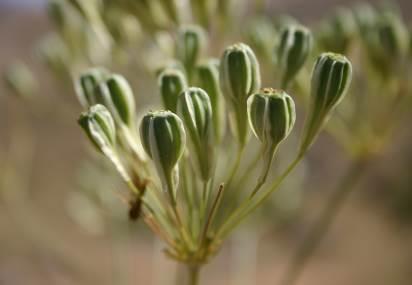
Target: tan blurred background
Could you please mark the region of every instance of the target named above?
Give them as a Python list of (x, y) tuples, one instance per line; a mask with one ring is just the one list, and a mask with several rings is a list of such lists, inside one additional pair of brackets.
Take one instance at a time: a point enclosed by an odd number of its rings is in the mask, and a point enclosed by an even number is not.
[[(169, 274), (176, 270), (172, 262), (164, 261), (160, 252), (161, 246), (141, 227), (124, 223), (110, 229), (112, 215), (104, 213), (107, 219), (101, 222), (110, 228), (101, 235), (99, 229), (87, 231), (68, 214), (67, 201), (77, 186), (75, 179), (85, 153), (85, 141), (75, 121), (80, 110), (70, 86), (63, 90), (34, 58), (33, 49), (39, 38), (52, 28), (40, 1), (0, 0), (0, 73), (17, 58), (30, 65), (35, 74), (41, 78), (39, 97), (23, 103), (19, 99), (9, 97), (4, 87), (0, 85), (0, 147), (6, 151), (0, 152), (0, 162), (4, 162), (13, 156), (18, 175), (5, 175), (7, 181), (2, 181), (11, 189), (6, 189), (7, 205), (0, 203), (0, 285), (97, 284), (167, 284)], [(361, 183), (348, 204), (341, 212), (336, 222), (309, 263), (299, 283), (307, 285), (366, 285), (412, 285), (412, 226), (408, 221), (412, 215), (412, 179), (411, 175), (412, 159), (411, 143), (412, 135), (410, 128), (406, 127), (399, 132), (394, 145)], [(312, 191), (302, 206), (302, 213), (292, 227), (260, 229), (257, 265), (256, 284), (277, 284), (281, 273), (290, 255), (328, 193)], [(243, 229), (224, 249), (215, 262), (206, 268), (203, 284), (226, 284), (247, 285), (248, 279), (240, 281), (235, 272), (240, 268), (246, 268), (255, 258), (249, 255), (246, 247), (243, 257), (233, 252), (230, 244), (249, 245), (244, 240), (256, 238)], [(337, 4), (348, 5), (356, 1), (315, 0), (272, 0), (270, 5), (274, 13), (288, 13), (303, 21), (309, 21), (323, 15)], [(339, 151), (326, 136), (313, 151), (321, 170), (335, 171), (330, 176), (338, 176), (344, 164), (333, 162), (340, 161)], [(408, 20), (411, 16), (412, 0), (397, 1)], [(326, 155), (330, 148), (336, 154), (336, 159), (322, 159), (322, 152)], [(319, 175), (312, 180), (324, 180), (332, 187), (333, 179)], [(393, 178), (393, 173), (402, 173), (402, 181)], [(24, 189), (18, 193), (13, 193), (13, 187)], [(20, 126), (15, 131), (10, 128), (11, 124)], [(41, 100), (43, 104), (36, 104), (35, 100)], [(3, 174), (8, 170), (2, 167)]]

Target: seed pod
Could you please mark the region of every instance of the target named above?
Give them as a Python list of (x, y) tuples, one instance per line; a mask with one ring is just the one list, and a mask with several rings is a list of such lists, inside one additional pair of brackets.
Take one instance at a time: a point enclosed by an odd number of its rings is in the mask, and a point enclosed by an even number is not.
[(135, 118), (135, 102), (133, 92), (129, 84), (126, 79), (122, 76), (117, 74), (112, 74), (103, 84), (99, 85), (106, 105), (109, 109), (113, 115), (117, 123), (126, 125), (126, 126), (130, 127), (134, 124)]
[(173, 112), (176, 113), (177, 104), (178, 98), (180, 94), (183, 90), (187, 88), (187, 83), (184, 74), (179, 70), (170, 68), (165, 70), (159, 75), (158, 80), (158, 84), (159, 86), (164, 108)]
[(285, 26), (280, 35), (280, 39), (275, 51), (276, 53), (276, 61), (280, 69), (281, 75), (281, 84), (282, 88), (286, 88), (291, 81), (292, 81), (304, 64), (308, 57), (312, 47), (312, 36), (309, 30), (303, 26), (295, 25)]
[(331, 53), (323, 53), (318, 58), (316, 62), (312, 73), (311, 90), (311, 104), (309, 114), (306, 123), (306, 130), (301, 147), (301, 154), (309, 148), (314, 139), (319, 132), (332, 110), (339, 104), (346, 94), (351, 82), (352, 72), (351, 62), (343, 55)]
[(176, 56), (183, 64), (190, 82), (191, 75), (195, 66), (196, 65), (205, 46), (206, 41), (205, 37), (205, 33), (203, 29), (197, 26), (187, 26), (179, 30), (176, 41)]
[(110, 113), (105, 106), (98, 104), (89, 108), (87, 112), (81, 114), (78, 122), (85, 132), (95, 147), (102, 153), (106, 154), (107, 150), (113, 148), (115, 144), (116, 140), (116, 131), (113, 119)]
[(169, 111), (158, 111), (156, 112), (150, 112), (143, 117), (140, 127), (140, 135), (143, 147), (154, 163), (159, 176), (164, 186), (169, 192), (173, 192), (176, 189), (178, 181), (173, 181), (173, 177), (179, 177), (176, 175), (177, 169), (177, 164), (183, 153), (186, 142), (186, 136), (182, 121), (177, 115)]
[(215, 140), (216, 142), (220, 142), (222, 140), (225, 129), (225, 122), (226, 124), (225, 116), (224, 103), (220, 88), (219, 81), (219, 69), (218, 60), (211, 59), (197, 66), (196, 71), (196, 85), (206, 91), (209, 96), (211, 104), (212, 110), (213, 125)]
[(294, 125), (296, 118), (295, 105), (293, 100), (287, 93), (282, 90), (267, 88), (259, 92), (252, 95), (248, 100), (248, 116), (251, 128), (256, 137), (265, 145), (277, 147), (276, 146), (280, 143), (289, 135)]
[(356, 34), (357, 29), (356, 25), (356, 21), (354, 16), (351, 10), (344, 8), (338, 8), (334, 13), (332, 17), (328, 21), (324, 23), (320, 30), (318, 37), (318, 41), (323, 49), (332, 52), (343, 54), (347, 53), (352, 42)]
[(211, 103), (208, 94), (202, 89), (195, 87), (191, 87), (182, 92), (179, 97), (178, 106), (178, 113), (180, 114), (190, 138), (191, 144), (194, 150), (194, 152), (197, 158), (197, 167), (204, 181), (206, 181), (211, 177), (214, 166), (214, 148), (213, 146), (214, 142), (213, 133), (212, 110)]
[(248, 135), (246, 109), (247, 99), (251, 94), (257, 91), (260, 87), (261, 80), (260, 76), (259, 65), (255, 55), (248, 45), (240, 43), (231, 46), (226, 49), (221, 59), (220, 72), (220, 82), (223, 93), (231, 105), (234, 114), (231, 114), (231, 121), (235, 135), (236, 135), (240, 145), (244, 145), (247, 142)]
[(106, 80), (109, 75), (109, 73), (106, 69), (102, 68), (92, 68), (82, 73), (79, 77), (75, 82), (75, 87), (76, 93), (80, 102), (83, 107), (87, 108), (98, 103), (100, 104), (104, 103), (99, 85)]

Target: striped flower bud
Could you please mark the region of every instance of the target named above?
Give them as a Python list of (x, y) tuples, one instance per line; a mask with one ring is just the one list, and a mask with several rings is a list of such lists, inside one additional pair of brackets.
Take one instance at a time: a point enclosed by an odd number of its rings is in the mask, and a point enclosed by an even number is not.
[(89, 108), (87, 112), (81, 114), (78, 122), (83, 129), (90, 140), (97, 149), (101, 152), (105, 154), (114, 147), (116, 140), (116, 131), (113, 119), (110, 113), (105, 106), (98, 104)]
[(281, 32), (279, 42), (276, 48), (276, 61), (280, 69), (281, 77), (281, 84), (282, 88), (286, 88), (303, 66), (308, 57), (312, 47), (312, 35), (308, 29), (299, 25), (286, 26)]
[(75, 89), (79, 100), (83, 107), (87, 108), (91, 106), (99, 103), (103, 103), (103, 99), (99, 85), (106, 80), (109, 75), (109, 72), (103, 68), (92, 68), (82, 73), (79, 77), (75, 82)]
[(355, 18), (351, 10), (344, 8), (338, 8), (334, 13), (332, 17), (328, 21), (324, 23), (319, 32), (318, 39), (322, 48), (328, 51), (337, 53), (346, 54), (355, 36), (357, 31), (356, 22)]
[(150, 112), (143, 117), (140, 127), (140, 135), (143, 147), (148, 155), (153, 161), (159, 176), (164, 186), (170, 194), (173, 193), (177, 186), (178, 181), (173, 181), (173, 177), (177, 178), (177, 164), (184, 151), (186, 142), (186, 134), (181, 119), (176, 115), (169, 111), (159, 111), (155, 112)]
[(307, 150), (327, 119), (332, 110), (339, 104), (346, 94), (351, 82), (352, 72), (351, 62), (344, 56), (339, 54), (329, 53), (323, 53), (318, 58), (316, 62), (312, 73), (311, 90), (311, 105), (308, 117), (306, 123), (306, 130), (301, 147), (301, 154)]
[(243, 145), (247, 142), (248, 135), (246, 109), (247, 109), (247, 98), (253, 93), (257, 91), (260, 87), (261, 81), (258, 61), (249, 46), (241, 43), (230, 46), (226, 49), (222, 57), (220, 67), (220, 82), (223, 93), (231, 105), (233, 112), (231, 115), (231, 123), (235, 134), (240, 144)]
[(211, 103), (208, 94), (200, 88), (195, 87), (191, 87), (182, 92), (179, 97), (178, 106), (178, 112), (181, 116), (188, 134), (197, 159), (197, 167), (203, 180), (206, 181), (211, 177), (214, 166), (214, 153), (213, 155), (214, 148), (213, 146), (214, 142), (213, 133), (212, 110)]
[(408, 30), (399, 15), (389, 12), (383, 14), (379, 20), (377, 27), (378, 44), (381, 51), (383, 57), (387, 57), (389, 61), (395, 60), (399, 62), (407, 54), (409, 41), (409, 35)]
[(212, 110), (212, 115), (214, 134), (216, 142), (220, 142), (223, 137), (225, 129), (225, 114), (224, 103), (220, 88), (219, 81), (219, 64), (218, 60), (211, 59), (197, 66), (196, 71), (196, 85), (206, 91), (209, 96), (211, 104)]
[(260, 92), (253, 94), (248, 100), (248, 116), (251, 128), (256, 137), (265, 145), (276, 147), (280, 143), (289, 135), (294, 125), (296, 118), (295, 105), (293, 100), (287, 93), (282, 90), (278, 90), (269, 88), (265, 88)]
[(197, 26), (186, 26), (188, 27), (181, 28), (178, 33), (176, 43), (176, 56), (183, 64), (190, 82), (192, 72), (199, 59), (202, 52), (204, 48), (206, 41), (205, 37), (205, 33), (203, 29)]
[(103, 84), (99, 85), (106, 105), (109, 109), (118, 123), (123, 124), (130, 127), (134, 124), (135, 118), (135, 102), (133, 92), (129, 84), (126, 79), (122, 76), (117, 74), (112, 74)]
[(266, 181), (274, 156), (279, 145), (290, 133), (295, 123), (296, 119), (295, 105), (292, 98), (282, 90), (268, 88), (252, 95), (248, 100), (248, 116), (251, 127), (255, 135), (263, 144), (262, 153), (263, 166), (261, 175), (255, 188), (252, 193), (252, 196), (256, 194)]
[(187, 83), (184, 75), (181, 71), (177, 69), (173, 69), (169, 68), (160, 73), (158, 79), (158, 83), (160, 90), (160, 92), (163, 103), (164, 108), (173, 112), (176, 113), (177, 104), (178, 98), (180, 94), (183, 90), (187, 88)]

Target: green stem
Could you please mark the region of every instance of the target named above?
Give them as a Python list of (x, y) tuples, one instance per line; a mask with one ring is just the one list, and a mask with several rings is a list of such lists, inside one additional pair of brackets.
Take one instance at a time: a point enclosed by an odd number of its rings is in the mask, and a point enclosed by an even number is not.
[(189, 281), (188, 285), (197, 285), (199, 284), (200, 274), (200, 266), (198, 265), (188, 265), (189, 277)]
[(298, 156), (288, 167), (280, 177), (274, 181), (269, 190), (264, 193), (256, 200), (252, 201), (248, 198), (234, 211), (226, 221), (220, 228), (216, 236), (222, 239), (222, 238), (226, 237), (236, 226), (242, 222), (245, 217), (246, 217), (264, 202), (274, 191), (278, 189), (278, 188), (284, 180), (295, 168), (301, 160), (302, 160), (303, 156)]
[(330, 198), (313, 226), (309, 231), (302, 243), (293, 256), (282, 281), (280, 284), (285, 285), (292, 285), (296, 283), (310, 257), (324, 237), (340, 210), (347, 200), (347, 198), (354, 189), (356, 184), (362, 176), (366, 169), (368, 160), (363, 157), (360, 157), (351, 163), (346, 173), (341, 180), (336, 190)]
[(232, 182), (240, 165), (240, 162), (245, 148), (244, 145), (240, 145), (237, 152), (236, 158), (230, 172), (229, 177), (226, 181), (227, 181), (225, 186), (227, 190), (228, 189), (229, 189)]
[(255, 187), (250, 196), (250, 199), (252, 199), (265, 183), (267, 179), (270, 170), (275, 154), (277, 147), (277, 145), (275, 146), (264, 147), (262, 154), (264, 160), (264, 164), (262, 169), (262, 173)]

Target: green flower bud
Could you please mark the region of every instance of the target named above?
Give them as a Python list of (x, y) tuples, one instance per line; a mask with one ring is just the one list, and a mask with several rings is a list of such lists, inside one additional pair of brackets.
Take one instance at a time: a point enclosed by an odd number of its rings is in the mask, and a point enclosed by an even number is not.
[(112, 113), (118, 123), (123, 124), (130, 127), (134, 124), (135, 118), (135, 102), (133, 92), (129, 84), (126, 79), (122, 75), (114, 74), (109, 77), (104, 83), (100, 85), (101, 91), (106, 105)]
[(212, 114), (214, 134), (216, 142), (220, 142), (223, 137), (225, 129), (225, 114), (224, 103), (220, 88), (219, 81), (219, 69), (218, 60), (210, 60), (206, 62), (199, 65), (196, 69), (196, 85), (206, 91), (209, 96), (211, 104), (212, 110)]
[(301, 154), (309, 148), (314, 139), (319, 132), (332, 110), (339, 104), (346, 94), (351, 82), (352, 72), (351, 62), (343, 55), (331, 53), (323, 53), (318, 58), (316, 62), (312, 73), (311, 90), (311, 105), (308, 117), (306, 123), (306, 132), (301, 147)]
[(76, 93), (80, 102), (82, 106), (86, 108), (96, 104), (102, 104), (103, 100), (100, 88), (100, 84), (106, 80), (109, 75), (109, 73), (106, 69), (102, 68), (92, 68), (82, 73), (79, 77), (75, 82), (75, 87)]
[(400, 60), (404, 58), (408, 51), (409, 37), (408, 31), (400, 16), (393, 13), (388, 13), (383, 14), (378, 23), (377, 29), (379, 42), (379, 46), (381, 49), (382, 56), (385, 56), (389, 58), (389, 60)]
[(140, 134), (143, 147), (148, 155), (153, 161), (159, 176), (165, 188), (168, 189), (169, 193), (173, 192), (177, 186), (178, 181), (173, 181), (173, 177), (179, 177), (176, 175), (177, 169), (177, 164), (184, 151), (186, 142), (186, 136), (182, 121), (177, 115), (169, 111), (158, 111), (156, 112), (151, 112), (143, 117), (140, 127)]
[(176, 113), (177, 104), (178, 98), (180, 94), (183, 90), (187, 88), (187, 83), (184, 74), (180, 70), (176, 69), (169, 69), (171, 68), (165, 70), (159, 75), (158, 80), (158, 84), (159, 86), (164, 108), (173, 112)]
[(7, 69), (4, 75), (5, 84), (15, 95), (26, 98), (30, 98), (37, 90), (38, 86), (36, 81), (32, 73), (28, 67), (24, 64), (20, 62), (15, 62)]
[(213, 152), (214, 148), (213, 146), (214, 142), (213, 133), (212, 110), (211, 103), (208, 94), (202, 89), (195, 87), (191, 87), (182, 92), (179, 97), (178, 108), (180, 114), (190, 138), (197, 160), (197, 165), (202, 177), (205, 182), (211, 177), (214, 166), (214, 156)]
[(65, 25), (66, 17), (64, 12), (65, 8), (67, 8), (64, 2), (65, 1), (57, 0), (49, 0), (47, 4), (47, 11), (49, 16), (55, 24), (60, 31)]
[(270, 89), (266, 88), (259, 92), (252, 95), (248, 100), (248, 116), (251, 128), (256, 137), (265, 145), (277, 147), (276, 146), (280, 143), (290, 134), (296, 120), (295, 104), (292, 98), (287, 93), (282, 90)]
[(205, 33), (201, 27), (195, 26), (189, 26), (180, 29), (177, 36), (176, 43), (176, 56), (183, 64), (190, 82), (191, 75), (195, 66), (196, 65), (205, 46), (206, 40)]
[(247, 109), (247, 98), (253, 93), (257, 91), (260, 87), (261, 80), (260, 76), (259, 65), (255, 55), (248, 45), (240, 43), (231, 46), (226, 49), (222, 57), (220, 67), (220, 82), (223, 93), (231, 105), (233, 112), (231, 115), (231, 121), (234, 132), (240, 144), (243, 145), (247, 142), (248, 135), (246, 109)]
[(354, 10), (354, 14), (355, 18), (359, 31), (360, 35), (363, 37), (368, 37), (368, 33), (370, 28), (374, 26), (376, 23), (377, 17), (377, 13), (375, 10), (369, 3), (364, 2), (362, 3), (357, 5)]
[(294, 78), (303, 66), (308, 57), (312, 47), (312, 36), (309, 30), (302, 26), (296, 25), (292, 25), (284, 28), (281, 33), (279, 42), (276, 48), (276, 60), (281, 72), (281, 84), (282, 88), (286, 88), (288, 85)]
[(105, 154), (114, 147), (116, 140), (116, 131), (113, 119), (110, 113), (105, 106), (98, 104), (89, 108), (87, 112), (81, 114), (78, 122), (83, 129), (90, 140), (97, 149), (101, 152)]
[(279, 32), (275, 28), (271, 20), (263, 17), (261, 18), (253, 19), (251, 23), (249, 24), (245, 35), (253, 48), (257, 53), (259, 55), (267, 59), (271, 59), (273, 56), (273, 52), (276, 42), (276, 38)]
[(252, 193), (252, 196), (256, 194), (266, 181), (274, 156), (279, 145), (290, 133), (295, 123), (296, 119), (295, 105), (292, 98), (282, 90), (267, 88), (259, 92), (252, 95), (248, 100), (248, 116), (251, 127), (255, 135), (263, 144), (262, 155), (263, 164), (262, 173), (255, 188)]
[(348, 9), (344, 8), (338, 8), (334, 13), (330, 20), (324, 23), (320, 30), (318, 37), (321, 47), (326, 50), (337, 53), (346, 54), (356, 34), (357, 29), (356, 25), (356, 21), (354, 16), (352, 12)]

